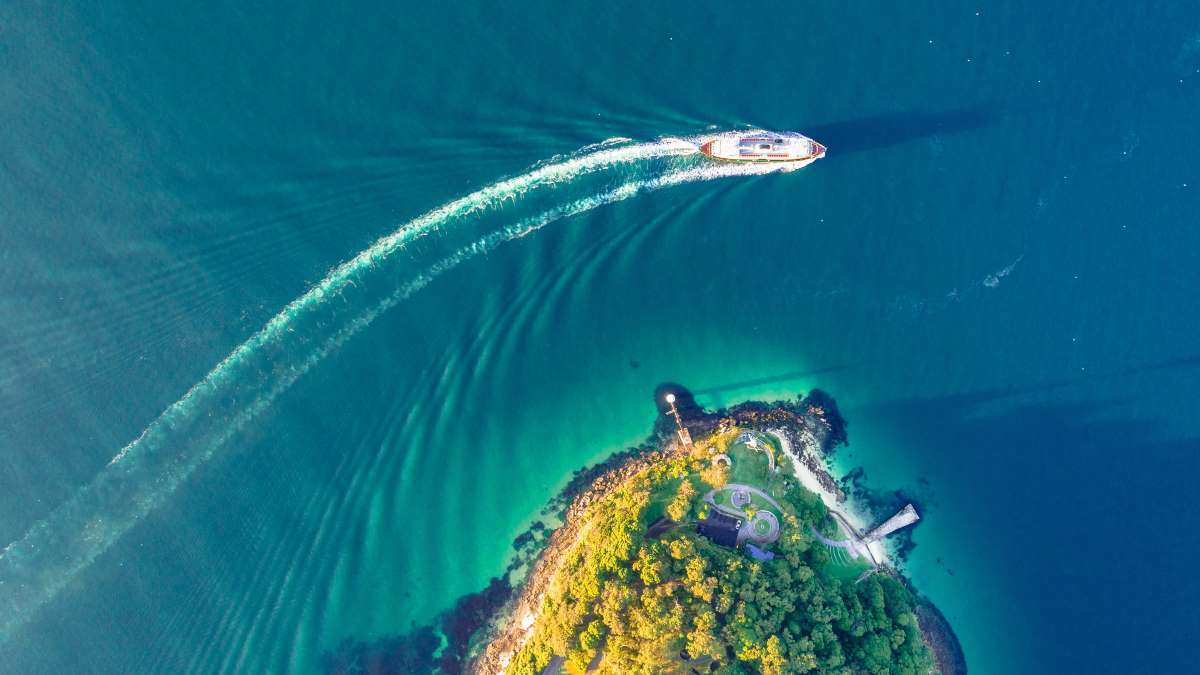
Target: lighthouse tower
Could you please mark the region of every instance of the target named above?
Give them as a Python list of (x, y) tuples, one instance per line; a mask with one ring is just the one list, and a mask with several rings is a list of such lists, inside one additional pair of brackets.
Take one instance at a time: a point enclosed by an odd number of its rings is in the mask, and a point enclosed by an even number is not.
[(670, 408), (668, 414), (672, 415), (676, 423), (677, 429), (677, 434), (680, 441), (685, 447), (690, 447), (692, 443), (689, 431), (685, 428), (683, 424), (677, 408), (675, 404), (676, 398), (673, 393), (669, 393), (664, 397)]

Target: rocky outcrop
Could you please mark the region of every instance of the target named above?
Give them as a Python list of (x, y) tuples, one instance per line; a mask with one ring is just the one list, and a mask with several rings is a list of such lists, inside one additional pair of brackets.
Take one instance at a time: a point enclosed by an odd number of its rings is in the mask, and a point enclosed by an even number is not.
[(934, 657), (939, 672), (943, 675), (965, 675), (967, 671), (966, 660), (960, 644), (954, 632), (945, 618), (937, 608), (927, 600), (922, 600), (915, 609), (921, 632)]
[[(489, 624), (490, 628), (477, 633), (465, 662), (467, 673), (501, 673), (530, 637), (547, 590), (572, 546), (579, 541), (586, 511), (644, 469), (688, 451), (676, 438), (674, 422), (660, 415), (653, 436), (645, 445), (622, 452), (602, 464), (576, 472), (566, 489), (546, 508), (561, 518), (562, 524), (545, 539), (545, 531), (537, 532), (545, 546), (524, 580)], [(795, 401), (768, 403), (751, 402), (710, 413), (698, 407), (688, 393), (674, 385), (669, 390), (677, 395), (682, 421), (693, 437), (702, 439), (715, 432), (736, 427), (781, 433), (799, 460), (839, 502), (845, 500), (846, 494), (826, 468), (828, 458), (846, 441), (846, 425), (831, 397), (817, 390)], [(925, 600), (916, 608), (921, 630), (944, 674), (966, 673), (965, 660), (953, 631), (937, 609)], [(674, 523), (657, 523), (668, 530)]]
[(493, 630), (485, 636), (486, 646), (468, 662), (467, 673), (500, 673), (526, 641), (538, 615), (545, 593), (569, 549), (578, 541), (584, 512), (593, 504), (603, 499), (635, 475), (686, 450), (677, 443), (672, 443), (663, 449), (639, 448), (621, 453), (616, 461), (610, 460), (597, 467), (578, 472), (564, 494), (573, 494), (563, 514), (563, 525), (553, 532), (542, 555), (510, 603), (499, 612), (501, 618), (493, 623)]

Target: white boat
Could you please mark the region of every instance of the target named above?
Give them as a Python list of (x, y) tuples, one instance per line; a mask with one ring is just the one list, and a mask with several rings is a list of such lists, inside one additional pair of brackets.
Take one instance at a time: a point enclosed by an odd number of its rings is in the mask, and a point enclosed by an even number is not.
[(826, 147), (816, 141), (796, 132), (774, 132), (757, 129), (740, 132), (730, 132), (704, 139), (700, 145), (700, 152), (714, 159), (737, 162), (768, 163), (788, 163), (803, 166), (825, 156)]

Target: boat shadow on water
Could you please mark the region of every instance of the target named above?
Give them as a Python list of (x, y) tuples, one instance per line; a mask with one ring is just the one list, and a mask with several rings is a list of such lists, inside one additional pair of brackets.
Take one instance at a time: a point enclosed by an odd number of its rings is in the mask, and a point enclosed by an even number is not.
[(998, 116), (991, 107), (980, 105), (940, 112), (916, 111), (882, 114), (829, 124), (805, 127), (805, 133), (830, 148), (830, 157), (845, 154), (885, 148), (936, 135), (965, 132), (985, 127), (994, 122)]
[(849, 370), (855, 366), (847, 364), (840, 364), (813, 369), (793, 371), (772, 375), (724, 383), (695, 391), (695, 395), (708, 396), (760, 386), (785, 382), (790, 383), (797, 380)]

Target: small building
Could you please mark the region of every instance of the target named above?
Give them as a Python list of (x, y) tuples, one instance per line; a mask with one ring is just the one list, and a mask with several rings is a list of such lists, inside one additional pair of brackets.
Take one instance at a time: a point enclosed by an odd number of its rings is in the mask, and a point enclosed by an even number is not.
[(697, 523), (697, 532), (719, 545), (736, 548), (738, 541), (738, 535), (743, 523), (742, 519), (723, 513), (715, 508), (709, 510), (707, 517)]
[(746, 548), (751, 557), (759, 561), (771, 561), (775, 556), (774, 552), (763, 550), (751, 543), (747, 543)]

